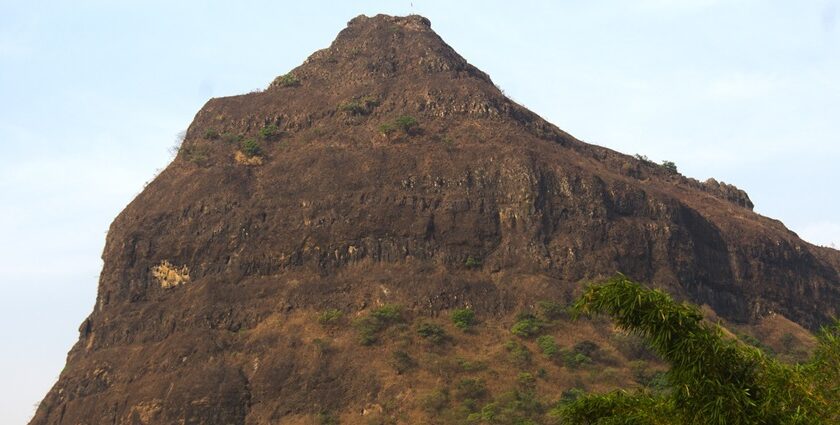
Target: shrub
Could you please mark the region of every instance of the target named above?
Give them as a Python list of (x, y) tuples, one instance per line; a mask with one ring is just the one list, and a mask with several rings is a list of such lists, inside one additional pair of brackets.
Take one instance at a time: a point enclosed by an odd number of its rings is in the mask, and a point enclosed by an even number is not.
[(209, 152), (207, 148), (203, 146), (194, 146), (190, 146), (182, 147), (186, 160), (192, 163), (196, 164), (200, 166), (207, 164), (209, 157)]
[(604, 368), (600, 368), (592, 372), (591, 376), (597, 379), (602, 382), (609, 382), (613, 384), (627, 382), (623, 378), (621, 372), (617, 369), (613, 367), (606, 367)]
[(517, 377), (517, 382), (521, 388), (528, 390), (532, 390), (536, 385), (536, 379), (532, 373), (526, 372), (520, 372)]
[(649, 361), (637, 360), (629, 362), (629, 367), (631, 374), (636, 382), (643, 386), (651, 389), (655, 391), (662, 391), (667, 385), (666, 373), (663, 371), (658, 371), (650, 367)]
[(563, 365), (568, 368), (573, 369), (577, 369), (584, 365), (592, 363), (592, 361), (590, 357), (582, 353), (577, 352), (564, 349), (558, 351), (560, 359), (562, 359)]
[(473, 424), (478, 423), (479, 419), (476, 419), (476, 414), (475, 412), (479, 410), (478, 401), (474, 399), (464, 399), (466, 400), (461, 400), (461, 404), (458, 410), (458, 414), (463, 416), (467, 416), (467, 423)]
[(262, 140), (270, 141), (275, 140), (280, 137), (281, 133), (282, 133), (278, 126), (274, 124), (269, 124), (264, 127), (259, 131), (259, 135)]
[(379, 106), (380, 102), (377, 98), (373, 96), (368, 95), (362, 97), (359, 102), (361, 103), (363, 107), (372, 109), (373, 108), (377, 106)]
[(483, 370), (487, 367), (485, 363), (480, 361), (472, 361), (461, 358), (457, 358), (456, 361), (460, 370), (464, 372), (475, 372)]
[(530, 338), (542, 330), (543, 325), (536, 317), (529, 313), (528, 313), (518, 315), (517, 321), (511, 328), (511, 332), (515, 335), (525, 338)]
[(216, 130), (211, 128), (206, 130), (204, 134), (204, 138), (210, 140), (215, 140), (220, 138), (220, 133)]
[(358, 319), (355, 323), (358, 330), (360, 343), (364, 345), (371, 345), (377, 342), (379, 333), (390, 326), (394, 324), (403, 322), (402, 312), (398, 305), (387, 304), (374, 310), (367, 316)]
[(441, 326), (434, 324), (427, 323), (419, 324), (417, 331), (420, 336), (434, 344), (439, 345), (446, 341), (448, 337), (444, 330)]
[(403, 115), (391, 122), (381, 124), (379, 127), (379, 131), (384, 135), (389, 136), (398, 130), (402, 131), (406, 135), (413, 135), (419, 127), (417, 120), (411, 116)]
[(646, 386), (652, 390), (661, 392), (667, 390), (669, 385), (667, 377), (667, 372), (661, 371), (655, 371), (646, 384)]
[(789, 332), (785, 332), (780, 338), (780, 343), (784, 351), (789, 353), (793, 351), (796, 343), (796, 339), (794, 335)]
[(561, 401), (568, 402), (576, 400), (582, 396), (586, 394), (585, 390), (576, 387), (570, 389), (563, 392), (561, 396)]
[(318, 317), (318, 322), (323, 326), (333, 326), (339, 323), (343, 318), (344, 314), (341, 310), (335, 309), (329, 309), (320, 313)]
[(400, 375), (412, 369), (416, 366), (416, 363), (410, 356), (407, 352), (401, 350), (397, 350), (392, 353), (391, 365), (395, 370)]
[(536, 425), (542, 422), (542, 417), (544, 409), (542, 405), (536, 397), (531, 389), (517, 390), (504, 392), (497, 398), (491, 402), (484, 405), (478, 413), (471, 414), (467, 419), (467, 423), (526, 425)]
[(445, 388), (436, 390), (424, 397), (421, 402), (423, 409), (430, 413), (439, 413), (445, 409), (449, 404), (450, 398), (448, 389)]
[(289, 73), (279, 76), (273, 81), (272, 85), (274, 86), (285, 87), (298, 86), (300, 83), (299, 79), (292, 73)]
[(662, 161), (661, 166), (668, 171), (672, 173), (678, 173), (678, 170), (676, 164), (671, 161), (666, 160)]
[(737, 335), (740, 340), (746, 344), (752, 346), (761, 350), (767, 354), (771, 355), (775, 354), (774, 350), (770, 347), (766, 345), (756, 338), (751, 335), (744, 333), (738, 333)]
[(338, 109), (343, 112), (347, 113), (349, 115), (365, 115), (366, 111), (362, 104), (356, 101), (349, 101), (351, 102), (346, 102), (339, 105)]
[(468, 256), (465, 262), (465, 266), (468, 268), (476, 268), (481, 266), (483, 262), (479, 259), (475, 258), (472, 256)]
[(509, 357), (512, 362), (520, 367), (525, 367), (531, 363), (531, 352), (524, 345), (510, 339), (505, 345), (505, 347), (509, 354)]
[(234, 143), (238, 143), (243, 140), (243, 136), (240, 134), (233, 133), (229, 132), (227, 132), (223, 134), (222, 133), (221, 138), (223, 142), (232, 144)]
[(365, 96), (360, 99), (346, 102), (339, 105), (338, 109), (343, 112), (349, 115), (367, 115), (371, 113), (375, 107), (379, 105), (379, 100), (370, 96)]
[(539, 309), (543, 318), (547, 321), (552, 321), (568, 317), (566, 305), (552, 301), (540, 301), (538, 304)]
[(538, 346), (542, 352), (546, 357), (551, 358), (555, 356), (558, 352), (559, 348), (553, 336), (547, 335), (542, 336), (538, 337), (536, 341)]
[(372, 345), (378, 341), (378, 334), (383, 328), (382, 324), (375, 320), (374, 318), (369, 316), (358, 319), (355, 323), (358, 331), (359, 341), (362, 345)]
[(451, 319), (454, 325), (458, 328), (465, 331), (471, 327), (475, 325), (475, 314), (473, 310), (468, 308), (463, 308), (454, 310), (451, 316)]
[(394, 122), (397, 128), (403, 131), (404, 133), (409, 134), (415, 130), (418, 126), (418, 122), (413, 116), (404, 115), (397, 118)]
[(655, 370), (651, 369), (649, 363), (643, 360), (634, 360), (629, 363), (629, 367), (631, 374), (636, 382), (644, 386), (648, 385), (656, 372)]
[(261, 155), (262, 149), (258, 141), (254, 139), (244, 139), (240, 144), (240, 148), (243, 153), (248, 157), (253, 157)]
[(635, 335), (619, 333), (611, 336), (612, 345), (626, 358), (632, 360), (641, 359), (650, 360), (655, 358), (655, 354), (650, 349), (645, 341), (641, 338)]
[(396, 131), (396, 127), (394, 124), (390, 123), (384, 123), (379, 126), (379, 132), (386, 136), (390, 136), (392, 134)]
[(380, 321), (391, 324), (395, 323), (402, 322), (402, 310), (400, 306), (395, 304), (387, 304), (375, 309), (371, 313), (371, 315)]
[(312, 342), (318, 350), (319, 354), (327, 354), (330, 350), (331, 352), (331, 347), (329, 341), (324, 340), (320, 338), (315, 338)]
[(578, 343), (573, 347), (573, 352), (581, 354), (591, 357), (597, 353), (601, 348), (595, 343), (589, 340), (585, 340)]
[(322, 413), (317, 414), (316, 418), (318, 425), (339, 425), (340, 421), (336, 417), (329, 413), (325, 412), (320, 412)]
[(646, 164), (650, 165), (654, 165), (655, 163), (649, 159), (646, 155), (636, 154), (633, 156), (638, 160)]
[(474, 400), (479, 400), (483, 398), (487, 395), (487, 391), (486, 386), (483, 380), (472, 378), (467, 378), (460, 380), (456, 386), (455, 395), (458, 400), (465, 400), (469, 399)]

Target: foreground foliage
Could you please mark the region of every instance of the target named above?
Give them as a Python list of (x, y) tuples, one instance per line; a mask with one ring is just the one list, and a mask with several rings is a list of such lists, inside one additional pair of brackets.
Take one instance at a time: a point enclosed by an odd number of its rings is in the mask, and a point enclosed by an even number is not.
[(812, 359), (805, 364), (791, 365), (781, 363), (760, 350), (725, 335), (720, 327), (705, 321), (696, 306), (677, 302), (662, 291), (644, 288), (621, 274), (601, 284), (590, 286), (573, 307), (576, 314), (605, 314), (610, 316), (618, 327), (647, 341), (652, 349), (671, 366), (667, 374), (664, 392), (641, 391), (586, 395), (567, 403), (561, 403), (547, 414), (558, 423), (594, 424), (840, 424), (840, 321), (819, 334), (819, 345)]

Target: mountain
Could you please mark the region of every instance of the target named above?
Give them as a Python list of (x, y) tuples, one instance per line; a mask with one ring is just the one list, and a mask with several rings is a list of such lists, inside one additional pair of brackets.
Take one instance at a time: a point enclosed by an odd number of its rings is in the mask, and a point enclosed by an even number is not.
[(570, 322), (559, 307), (580, 292), (584, 283), (620, 272), (703, 306), (709, 315), (746, 333), (807, 348), (808, 333), (837, 313), (840, 302), (840, 252), (807, 244), (778, 221), (758, 215), (744, 190), (712, 180), (701, 182), (645, 160), (581, 142), (505, 96), (484, 73), (468, 63), (437, 36), (426, 18), (378, 16), (353, 18), (329, 48), (314, 53), (302, 65), (276, 79), (265, 91), (211, 100), (196, 114), (176, 158), (114, 221), (108, 233), (96, 302), (57, 382), (40, 405), (31, 424), (204, 424), (343, 423), (451, 423), (525, 385), (545, 399), (559, 399), (568, 388), (603, 389), (641, 381), (641, 367), (657, 370), (657, 362), (598, 319)]

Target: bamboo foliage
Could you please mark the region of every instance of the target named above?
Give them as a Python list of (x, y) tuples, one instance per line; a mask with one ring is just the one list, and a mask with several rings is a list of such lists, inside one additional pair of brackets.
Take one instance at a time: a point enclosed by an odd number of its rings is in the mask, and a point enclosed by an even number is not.
[(732, 424), (839, 424), (840, 387), (840, 322), (820, 332), (819, 345), (812, 360), (800, 365), (783, 364), (759, 350), (727, 336), (719, 326), (704, 320), (697, 306), (677, 302), (660, 290), (646, 288), (619, 274), (603, 282), (588, 287), (572, 308), (576, 315), (604, 314), (610, 316), (619, 328), (646, 340), (657, 354), (671, 366), (667, 374), (667, 389), (659, 394), (645, 391), (590, 394), (557, 408), (553, 414), (567, 423), (584, 424)]

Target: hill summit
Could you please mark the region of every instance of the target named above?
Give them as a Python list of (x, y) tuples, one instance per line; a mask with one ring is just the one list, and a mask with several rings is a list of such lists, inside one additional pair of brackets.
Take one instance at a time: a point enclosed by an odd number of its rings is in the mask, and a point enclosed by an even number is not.
[(743, 329), (765, 329), (768, 320), (797, 336), (824, 323), (840, 306), (840, 253), (804, 242), (779, 222), (757, 214), (744, 190), (713, 180), (699, 182), (660, 165), (579, 141), (505, 96), (485, 73), (471, 65), (435, 34), (427, 18), (379, 16), (353, 18), (329, 48), (315, 52), (300, 66), (277, 78), (262, 92), (212, 99), (198, 112), (174, 161), (115, 219), (108, 233), (96, 303), (59, 379), (39, 407), (31, 424), (185, 424), (364, 423), (454, 423), (473, 407), (501, 400), (510, 388), (525, 385), (548, 398), (558, 399), (570, 388), (602, 389), (640, 380), (631, 364), (657, 365), (601, 321), (568, 321), (561, 308), (590, 280), (620, 272), (707, 307), (708, 313)]

